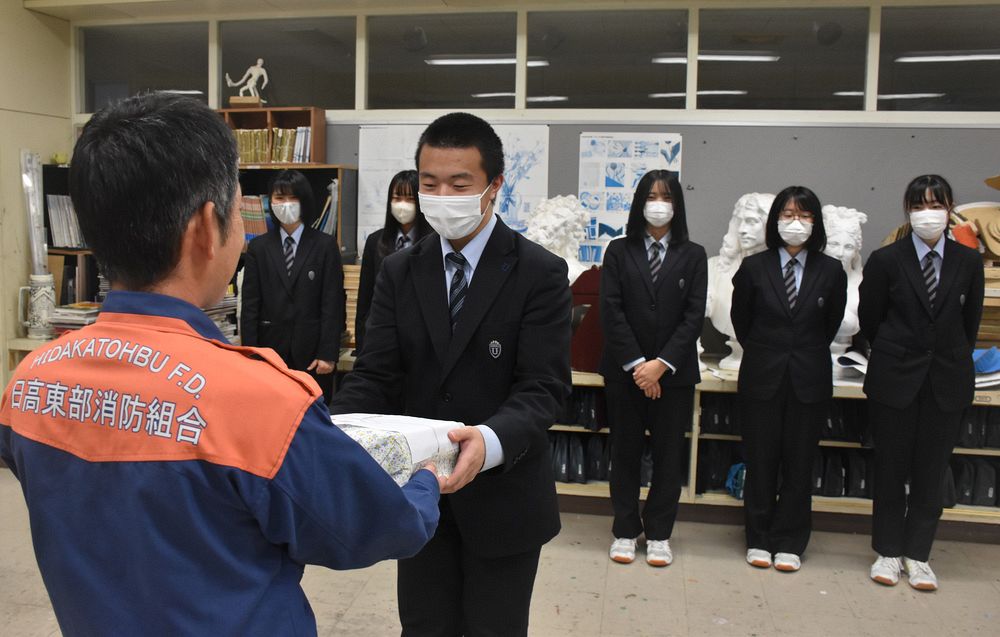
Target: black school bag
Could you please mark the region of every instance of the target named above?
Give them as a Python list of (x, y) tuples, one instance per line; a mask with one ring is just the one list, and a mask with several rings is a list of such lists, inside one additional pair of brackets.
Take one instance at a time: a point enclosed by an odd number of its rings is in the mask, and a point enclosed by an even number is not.
[(965, 448), (978, 448), (982, 446), (982, 431), (985, 427), (985, 423), (980, 421), (980, 410), (975, 407), (971, 406), (964, 410), (961, 419), (961, 426), (959, 434), (958, 446)]
[(814, 457), (811, 482), (812, 490), (812, 495), (823, 495), (824, 471), (824, 457), (820, 450), (815, 450)]
[(569, 482), (569, 462), (568, 447), (569, 443), (567, 433), (560, 432), (555, 434), (555, 444), (553, 456), (553, 470), (556, 480), (562, 482)]
[(973, 464), (968, 458), (960, 457), (953, 457), (951, 464), (956, 492), (956, 500), (958, 504), (972, 504), (975, 481), (975, 472)]
[(987, 414), (986, 418), (984, 446), (994, 448), (1000, 448), (1000, 408), (989, 408), (984, 410)]
[(849, 497), (864, 498), (868, 497), (869, 492), (867, 482), (867, 464), (866, 459), (861, 451), (852, 449), (847, 454), (847, 482), (845, 488), (845, 494)]
[(975, 479), (972, 497), (972, 504), (979, 506), (995, 506), (997, 501), (996, 492), (997, 483), (996, 476), (996, 470), (993, 464), (986, 460), (982, 459), (976, 459), (972, 461), (975, 468)]
[(843, 456), (840, 452), (831, 452), (827, 454), (825, 471), (823, 479), (822, 490), (822, 495), (829, 497), (841, 497), (844, 495), (845, 481), (845, 470)]
[(598, 434), (589, 434), (585, 450), (585, 459), (586, 463), (585, 472), (587, 480), (605, 480), (607, 475), (604, 456), (604, 440), (605, 436)]
[(945, 508), (953, 508), (957, 503), (957, 494), (953, 471), (950, 464), (946, 466), (944, 478), (943, 495), (942, 506)]
[(586, 483), (586, 466), (584, 448), (580, 435), (576, 434), (569, 434), (568, 451), (568, 481), (576, 483)]

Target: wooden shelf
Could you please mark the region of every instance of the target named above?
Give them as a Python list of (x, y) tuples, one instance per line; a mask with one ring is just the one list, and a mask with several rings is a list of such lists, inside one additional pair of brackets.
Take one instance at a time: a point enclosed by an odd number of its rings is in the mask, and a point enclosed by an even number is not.
[(87, 248), (70, 248), (48, 247), (47, 251), (49, 255), (68, 256), (84, 256), (93, 254), (92, 250)]
[[(555, 482), (557, 494), (561, 495), (585, 497), (610, 498), (609, 485), (608, 481), (590, 481), (585, 484), (574, 483)], [(681, 491), (680, 502), (690, 503), (691, 499), (689, 495), (689, 490), (687, 486), (683, 486)], [(649, 487), (640, 487), (640, 500), (644, 500), (648, 497)]]

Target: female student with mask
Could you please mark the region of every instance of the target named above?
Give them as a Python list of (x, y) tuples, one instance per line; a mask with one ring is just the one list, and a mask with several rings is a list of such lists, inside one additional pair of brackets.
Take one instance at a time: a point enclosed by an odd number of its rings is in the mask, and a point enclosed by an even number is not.
[(270, 231), (251, 240), (245, 256), (240, 328), (243, 345), (273, 348), (292, 369), (310, 372), (323, 391), (326, 402), (331, 398), (333, 373), (339, 356), (340, 342), (345, 323), (345, 303), (340, 252), (335, 238), (311, 227), (317, 215), (312, 187), (301, 172), (285, 169), (274, 178), (269, 189), (272, 215), (276, 223)]
[(859, 302), (860, 329), (872, 347), (864, 387), (868, 400), (868, 412), (875, 443), (874, 505), (872, 523), (872, 546), (878, 555), (869, 572), (873, 581), (894, 586), (905, 569), (911, 586), (921, 590), (937, 590), (937, 578), (927, 563), (942, 508), (943, 477), (959, 432), (961, 412), (972, 403), (974, 388), (973, 353), (983, 306), (984, 278), (983, 262), (978, 252), (947, 238), (948, 219), (954, 205), (950, 184), (938, 175), (923, 175), (910, 182), (904, 196), (904, 208), (912, 233), (872, 253), (864, 269)]
[(389, 184), (384, 227), (368, 235), (363, 252), (357, 302), (355, 326), (355, 350), (360, 353), (364, 336), (365, 326), (370, 310), (377, 275), (383, 259), (387, 255), (412, 245), (432, 231), (420, 209), (417, 199), (418, 179), (416, 170), (405, 170), (394, 175)]
[[(645, 534), (647, 564), (667, 567), (674, 559), (669, 542), (677, 512), (683, 473), (684, 432), (692, 420), (694, 385), (701, 381), (696, 346), (703, 325), (707, 284), (707, 261), (704, 247), (689, 240), (682, 187), (674, 173), (656, 169), (645, 174), (637, 184), (624, 236), (609, 243), (601, 272), (600, 304), (605, 346), (600, 371), (604, 377), (611, 424), (612, 466), (610, 489), (614, 513), (611, 559), (625, 564), (634, 561), (638, 536)], [(639, 472), (647, 428), (653, 457), (653, 472), (650, 490), (641, 515), (639, 504)]]
[(832, 394), (832, 364), (829, 349), (843, 318), (846, 301), (846, 275), (839, 261), (823, 253), (826, 237), (820, 203), (813, 191), (797, 185), (782, 190), (773, 201), (766, 224), (766, 251), (745, 258), (734, 276), (731, 315), (737, 338), (745, 351), (739, 372), (738, 393), (741, 408), (743, 445), (747, 475), (744, 493), (747, 563), (764, 569), (771, 566), (790, 573), (798, 570), (811, 533), (811, 473), (821, 428)]

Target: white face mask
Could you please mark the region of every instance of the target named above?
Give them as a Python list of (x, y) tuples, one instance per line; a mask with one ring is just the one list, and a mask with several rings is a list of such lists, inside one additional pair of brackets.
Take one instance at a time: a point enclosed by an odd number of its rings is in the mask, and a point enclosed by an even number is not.
[(649, 201), (645, 203), (644, 214), (644, 218), (650, 225), (656, 228), (660, 228), (665, 226), (670, 223), (673, 217), (673, 207), (671, 202)]
[(813, 223), (809, 222), (804, 222), (797, 219), (793, 219), (789, 221), (779, 219), (777, 223), (777, 227), (779, 235), (787, 245), (794, 247), (800, 246), (808, 240), (811, 235)]
[(418, 193), (420, 206), (429, 224), (439, 235), (449, 240), (460, 239), (469, 235), (475, 231), (482, 219), (482, 212), (480, 206), (482, 196), (491, 189), (489, 184), (486, 189), (478, 195), (442, 196)]
[(289, 225), (293, 224), (299, 221), (301, 212), (300, 203), (296, 201), (291, 202), (272, 203), (271, 207), (274, 214), (282, 224)]
[(416, 211), (416, 204), (411, 202), (401, 201), (396, 202), (391, 202), (390, 209), (392, 216), (402, 225), (406, 225), (412, 223), (415, 217)]
[(909, 216), (910, 224), (915, 234), (920, 238), (926, 241), (934, 241), (939, 238), (947, 226), (948, 218), (948, 213), (946, 210), (924, 209), (911, 211)]

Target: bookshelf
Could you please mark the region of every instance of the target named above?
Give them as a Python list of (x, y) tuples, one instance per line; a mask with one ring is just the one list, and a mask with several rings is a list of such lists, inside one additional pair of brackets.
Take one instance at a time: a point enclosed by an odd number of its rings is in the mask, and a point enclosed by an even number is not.
[(90, 250), (86, 248), (70, 248), (57, 246), (52, 231), (52, 218), (50, 214), (48, 195), (69, 195), (68, 185), (69, 169), (67, 165), (45, 164), (42, 169), (43, 203), (49, 261), (49, 268), (55, 279), (58, 304), (93, 300), (97, 294), (98, 284), (96, 263)]
[[(325, 111), (317, 107), (263, 107), (261, 108), (228, 108), (219, 110), (228, 125), (235, 131), (247, 130), (256, 131), (258, 136), (266, 141), (266, 161), (259, 159), (244, 163), (247, 166), (262, 166), (273, 164), (279, 167), (299, 167), (305, 164), (323, 164), (326, 160), (326, 128)], [(309, 128), (310, 146), (306, 162), (274, 162), (269, 159), (275, 155), (276, 139), (274, 129), (288, 130), (301, 128)]]

